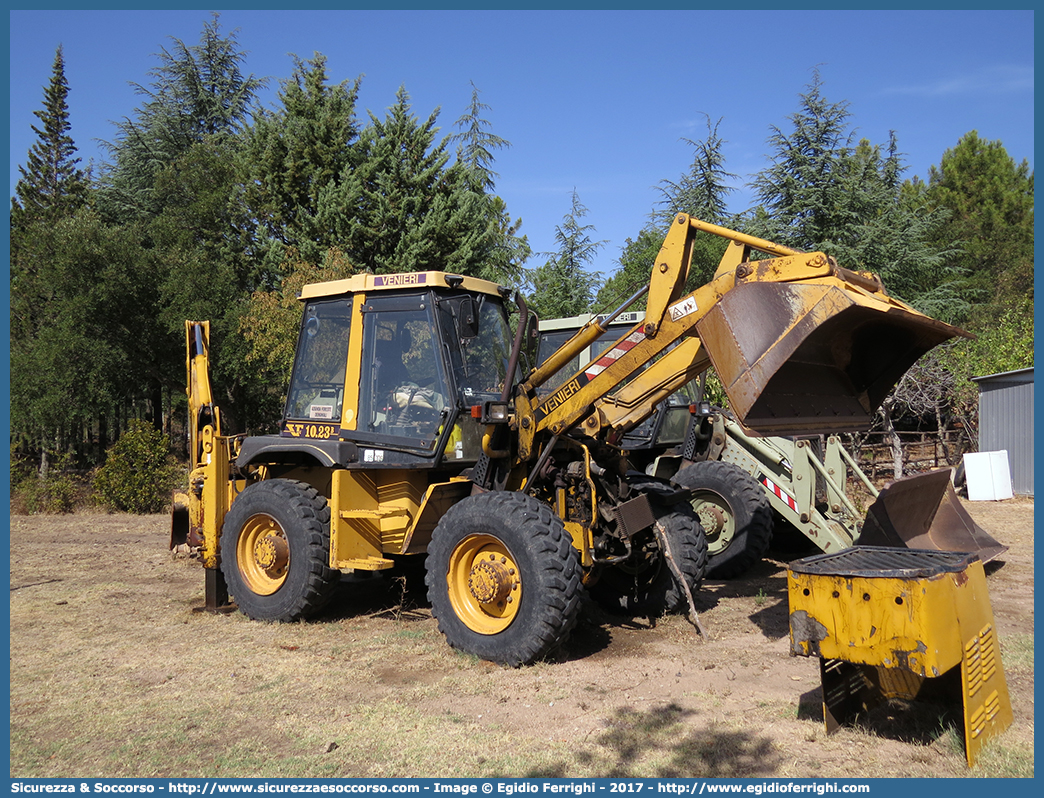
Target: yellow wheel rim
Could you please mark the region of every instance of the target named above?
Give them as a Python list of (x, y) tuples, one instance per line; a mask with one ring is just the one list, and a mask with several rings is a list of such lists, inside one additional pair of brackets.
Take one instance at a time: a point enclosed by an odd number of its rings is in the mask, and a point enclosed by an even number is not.
[(238, 567), (247, 588), (257, 595), (272, 595), (285, 583), (290, 559), (288, 542), (284, 530), (276, 520), (267, 514), (259, 514), (250, 517), (244, 525), (237, 540), (236, 551)]
[(522, 583), (520, 570), (509, 549), (498, 539), (489, 535), (469, 535), (457, 545), (450, 558), (447, 579), (450, 602), (457, 617), (471, 630), (480, 634), (492, 635), (504, 631), (512, 622), (518, 613), (522, 596)]

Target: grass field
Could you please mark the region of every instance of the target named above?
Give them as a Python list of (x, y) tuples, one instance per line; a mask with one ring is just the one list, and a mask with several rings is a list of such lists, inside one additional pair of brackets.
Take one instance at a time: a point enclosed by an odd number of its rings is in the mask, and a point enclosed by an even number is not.
[(706, 641), (682, 617), (623, 619), (588, 607), (571, 641), (555, 659), (522, 669), (501, 668), (451, 651), (438, 633), (421, 591), (393, 578), (349, 579), (327, 614), (314, 622), (277, 625), (251, 622), (240, 614), (212, 615), (193, 611), (202, 603), (203, 572), (196, 560), (167, 551), (168, 520), (162, 516), (91, 515), (12, 517), (11, 545), (11, 777), (554, 777), (1025, 777), (1033, 775), (1033, 502), (1020, 500), (966, 505), (979, 523), (1011, 549), (987, 576), (1016, 722), (988, 746), (976, 768), (968, 769), (950, 717), (897, 710), (827, 736), (822, 723), (818, 661), (789, 655), (785, 567), (780, 559), (766, 560), (744, 579), (707, 583), (696, 598)]

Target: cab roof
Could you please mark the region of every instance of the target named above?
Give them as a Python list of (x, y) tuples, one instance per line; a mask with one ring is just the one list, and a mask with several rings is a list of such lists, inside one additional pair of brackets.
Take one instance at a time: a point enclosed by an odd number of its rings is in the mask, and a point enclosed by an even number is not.
[(349, 294), (424, 288), (448, 289), (461, 288), (467, 291), (502, 296), (500, 287), (495, 283), (477, 278), (436, 271), (376, 275), (367, 273), (354, 275), (344, 279), (305, 285), (298, 298), (303, 300)]

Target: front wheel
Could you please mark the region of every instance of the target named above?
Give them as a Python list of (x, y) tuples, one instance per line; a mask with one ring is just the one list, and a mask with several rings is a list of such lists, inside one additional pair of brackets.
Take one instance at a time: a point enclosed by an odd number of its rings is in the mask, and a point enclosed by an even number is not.
[(699, 461), (681, 470), (673, 479), (675, 483), (692, 491), (692, 505), (699, 518), (707, 536), (709, 551), (708, 575), (717, 578), (730, 578), (739, 576), (762, 558), (771, 541), (773, 521), (771, 506), (763, 488), (754, 477), (734, 464), (723, 461)]
[(580, 560), (560, 519), (544, 503), (518, 492), (490, 492), (469, 497), (453, 506), (435, 527), (428, 550), (426, 582), (433, 615), (451, 647), (490, 661), (515, 667), (539, 660), (566, 639), (577, 620), (582, 590)]
[(306, 483), (276, 479), (259, 482), (249, 486), (235, 500), (225, 518), (221, 540), (221, 566), (230, 593), (241, 611), (254, 620), (293, 621), (308, 617), (319, 611), (329, 600), (339, 580), (339, 573), (329, 567), (330, 513), (326, 499)]

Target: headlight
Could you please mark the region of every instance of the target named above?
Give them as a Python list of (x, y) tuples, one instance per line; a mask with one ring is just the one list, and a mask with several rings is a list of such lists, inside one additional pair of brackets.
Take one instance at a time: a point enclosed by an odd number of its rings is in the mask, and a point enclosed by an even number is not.
[(482, 424), (505, 424), (510, 422), (510, 407), (508, 403), (497, 401), (488, 400), (479, 405), (472, 406), (471, 411), (472, 417), (480, 420)]

